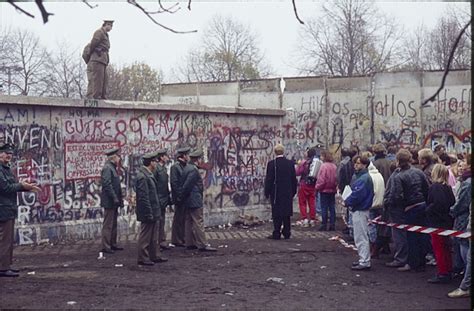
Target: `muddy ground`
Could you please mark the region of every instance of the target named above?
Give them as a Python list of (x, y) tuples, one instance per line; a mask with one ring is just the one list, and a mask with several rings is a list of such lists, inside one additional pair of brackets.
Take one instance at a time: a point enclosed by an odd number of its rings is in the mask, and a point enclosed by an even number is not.
[(439, 285), (430, 284), (425, 281), (434, 274), (435, 267), (428, 267), (427, 272), (400, 272), (382, 265), (391, 258), (386, 256), (372, 262), (372, 271), (355, 272), (350, 270), (351, 263), (356, 257), (356, 252), (328, 239), (334, 232), (318, 233), (315, 228), (293, 228), (293, 237), (289, 240), (270, 240), (263, 238), (270, 233), (271, 223), (253, 228), (208, 229), (211, 244), (218, 247), (218, 252), (211, 254), (177, 248), (163, 253), (170, 261), (153, 267), (139, 268), (136, 264), (136, 243), (133, 239), (122, 243), (125, 250), (98, 261), (98, 241), (80, 242), (70, 245), (53, 245), (30, 247), (17, 247), (14, 252), (15, 265), (23, 269), (20, 278), (0, 278), (0, 308), (88, 308), (198, 309), (268, 309), (277, 310), (300, 309), (378, 309), (382, 308), (411, 309), (465, 309), (470, 307), (470, 299), (450, 299), (445, 295), (459, 285), (460, 279), (453, 280), (450, 284)]

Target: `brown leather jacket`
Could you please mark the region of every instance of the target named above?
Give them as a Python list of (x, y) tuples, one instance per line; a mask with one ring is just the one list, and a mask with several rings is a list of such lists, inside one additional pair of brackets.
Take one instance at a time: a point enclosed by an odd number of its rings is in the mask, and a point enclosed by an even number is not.
[(102, 27), (95, 32), (91, 41), (90, 46), (91, 52), (91, 56), (90, 61), (93, 61), (101, 63), (108, 66), (109, 60), (109, 55), (110, 43), (108, 34)]

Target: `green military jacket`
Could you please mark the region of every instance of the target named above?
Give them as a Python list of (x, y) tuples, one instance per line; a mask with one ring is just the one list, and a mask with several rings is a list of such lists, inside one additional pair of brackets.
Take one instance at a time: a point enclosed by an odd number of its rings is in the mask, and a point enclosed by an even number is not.
[(109, 61), (109, 57), (110, 43), (108, 34), (102, 27), (95, 32), (91, 41), (90, 46), (91, 56), (89, 62), (93, 61), (101, 63), (108, 66)]
[(183, 169), (188, 165), (184, 162), (182, 162), (178, 160), (171, 166), (170, 173), (170, 180), (172, 199), (172, 203), (176, 205), (179, 205), (180, 194), (182, 186), (182, 182), (181, 177), (182, 177)]
[(100, 198), (101, 198), (101, 206), (104, 208), (116, 208), (123, 205), (123, 199), (121, 187), (120, 182), (120, 178), (117, 172), (116, 165), (110, 161), (107, 161), (104, 166), (101, 172), (101, 182), (102, 186)]
[(187, 164), (183, 171), (182, 178), (182, 190), (180, 196), (181, 196), (180, 200), (185, 208), (193, 209), (202, 208), (203, 206), (203, 181), (196, 164), (191, 162)]
[(17, 181), (8, 165), (0, 164), (0, 222), (3, 222), (14, 219), (16, 218), (18, 213), (17, 204), (17, 192), (24, 191), (23, 186), (19, 183)]
[(157, 187), (155, 177), (145, 166), (141, 166), (137, 174), (135, 182), (136, 202), (136, 212), (137, 220), (141, 222), (150, 223), (159, 220), (161, 217), (161, 208), (158, 197), (157, 192)]
[(166, 167), (158, 163), (157, 169), (156, 170), (154, 174), (155, 179), (157, 183), (157, 188), (158, 196), (161, 208), (165, 208), (170, 205), (172, 204), (171, 201), (169, 188), (168, 184), (168, 180), (169, 180), (167, 171)]

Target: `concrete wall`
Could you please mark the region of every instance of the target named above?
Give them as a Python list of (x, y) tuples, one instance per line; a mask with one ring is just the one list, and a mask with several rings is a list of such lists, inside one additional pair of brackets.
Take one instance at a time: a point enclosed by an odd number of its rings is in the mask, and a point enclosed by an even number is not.
[[(161, 102), (155, 104), (109, 101), (86, 101), (45, 98), (0, 96), (0, 140), (12, 141), (19, 147), (14, 160), (14, 171), (19, 179), (35, 180), (41, 185), (42, 193), (22, 193), (18, 195), (19, 210), (17, 237), (18, 244), (31, 244), (61, 240), (97, 238), (100, 234), (102, 211), (100, 207), (100, 170), (105, 160), (102, 151), (113, 146), (121, 146), (123, 151), (123, 184), (128, 202), (133, 202), (133, 179), (143, 153), (163, 147), (168, 147), (171, 153), (180, 145), (201, 146), (205, 152), (206, 167), (203, 173), (205, 184), (205, 225), (215, 225), (231, 222), (244, 213), (269, 218), (270, 209), (263, 197), (263, 183), (266, 162), (272, 158), (272, 148), (277, 143), (284, 142), (289, 158), (300, 159), (306, 147), (320, 144), (334, 150), (353, 144), (363, 146), (377, 142), (390, 142), (402, 147), (433, 147), (440, 142), (446, 144), (449, 151), (471, 151), (471, 86), (470, 71), (456, 71), (449, 74), (446, 85), (434, 103), (421, 108), (421, 102), (434, 93), (440, 82), (442, 74), (438, 72), (377, 74), (373, 77), (335, 78), (291, 78), (204, 84), (162, 85)], [(135, 233), (137, 228), (132, 204), (127, 204), (120, 218), (120, 235)]]

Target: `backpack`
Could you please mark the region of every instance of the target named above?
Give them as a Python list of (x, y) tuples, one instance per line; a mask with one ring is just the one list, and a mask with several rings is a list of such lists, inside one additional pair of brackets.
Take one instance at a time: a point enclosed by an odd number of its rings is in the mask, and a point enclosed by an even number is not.
[(313, 185), (316, 183), (317, 177), (322, 161), (316, 157), (313, 157), (309, 163), (305, 164), (306, 165), (305, 170), (305, 183), (308, 185)]
[(91, 51), (90, 47), (91, 47), (90, 43), (88, 44), (84, 47), (82, 54), (82, 57), (86, 64), (88, 64), (89, 61), (91, 57)]

